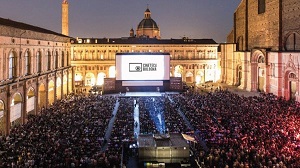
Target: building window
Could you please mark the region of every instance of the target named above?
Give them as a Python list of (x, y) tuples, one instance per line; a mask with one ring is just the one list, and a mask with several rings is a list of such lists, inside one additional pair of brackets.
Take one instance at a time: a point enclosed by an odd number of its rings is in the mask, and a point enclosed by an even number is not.
[(47, 51), (46, 55), (48, 64), (47, 65), (47, 70), (51, 70), (51, 55), (50, 51)]
[(41, 72), (41, 66), (42, 68), (41, 62), (42, 64), (41, 59), (41, 55), (40, 51), (38, 51), (36, 57), (37, 71), (37, 72)]
[(275, 77), (275, 64), (273, 62), (271, 65), (272, 75), (272, 77)]
[(69, 66), (70, 59), (68, 50), (66, 53), (66, 60), (67, 58), (66, 62), (66, 66)]
[(258, 61), (258, 63), (265, 63), (265, 59), (264, 56), (259, 56)]
[(65, 58), (63, 50), (62, 52), (61, 55), (62, 53), (61, 60), (61, 64), (63, 68), (65, 65)]
[(31, 73), (31, 63), (30, 54), (28, 50), (25, 52), (25, 74), (27, 75)]
[(291, 33), (287, 38), (285, 44), (285, 50), (290, 51), (299, 51), (300, 49), (300, 34), (293, 32), (295, 33)]
[(297, 79), (296, 75), (294, 73), (290, 73), (289, 75), (289, 79)]
[(15, 77), (16, 77), (16, 58), (14, 53), (12, 51), (9, 56), (9, 78), (11, 79)]
[(266, 5), (265, 0), (258, 0), (258, 14), (261, 14), (265, 12), (265, 9)]
[(75, 52), (74, 50), (73, 55), (73, 60), (77, 60), (76, 50)]
[(58, 55), (57, 51), (54, 51), (54, 68), (57, 69), (58, 67)]

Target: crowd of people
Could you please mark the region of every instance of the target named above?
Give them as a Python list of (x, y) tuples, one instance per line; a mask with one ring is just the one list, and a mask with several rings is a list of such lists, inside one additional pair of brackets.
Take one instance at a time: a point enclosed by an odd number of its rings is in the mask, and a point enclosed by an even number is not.
[[(65, 99), (57, 101), (50, 107), (42, 110), (40, 115), (29, 116), (26, 124), (11, 129), (10, 134), (0, 138), (0, 148), (2, 152), (0, 160), (0, 167), (101, 167), (105, 168), (127, 166), (128, 160), (124, 154), (124, 143), (135, 141), (134, 129), (135, 125), (134, 110), (137, 103), (139, 107), (140, 134), (146, 134), (176, 132), (194, 135), (199, 143), (195, 143), (192, 147), (193, 154), (196, 161), (202, 167), (273, 167), (277, 168), (296, 167), (300, 165), (300, 103), (291, 102), (270, 94), (261, 94), (260, 96), (244, 97), (225, 90), (218, 90), (210, 93), (202, 93), (190, 92), (182, 94), (175, 94), (158, 97), (123, 98), (116, 96), (88, 95), (74, 94)], [(105, 133), (112, 118), (115, 118), (112, 128), (110, 137), (105, 137)], [(113, 113), (117, 101), (119, 105), (115, 117)], [(206, 151), (203, 144), (209, 149)]]
[(114, 106), (117, 99), (113, 97), (91, 96), (87, 97), (83, 95), (71, 95), (66, 99), (57, 101), (50, 107), (41, 111), (41, 115), (32, 116), (28, 116), (28, 122), (25, 124), (18, 127), (12, 128), (9, 135), (0, 139), (0, 151), (2, 151), (0, 159), (0, 167), (20, 167), (24, 168), (31, 167), (107, 167), (111, 164), (109, 161), (107, 156), (101, 150), (104, 140), (104, 134)]
[(201, 95), (196, 93), (191, 93), (183, 95), (176, 95), (172, 97), (175, 102), (177, 107), (181, 109), (200, 135), (201, 140), (205, 141), (210, 150), (207, 152), (202, 151), (202, 146), (198, 145), (195, 151), (197, 160), (202, 167), (273, 167), (277, 168), (286, 167), (299, 167), (300, 163), (300, 107), (299, 103), (284, 100), (282, 97), (277, 97), (271, 94), (265, 94), (263, 93), (259, 96), (246, 97), (235, 94), (225, 90), (218, 90), (215, 92)]
[(139, 110), (141, 130), (140, 134), (165, 134), (170, 132), (175, 133), (183, 133), (191, 131), (184, 122), (183, 118), (179, 115), (177, 113), (175, 105), (171, 102), (167, 96), (162, 96), (160, 97), (145, 97), (139, 98), (139, 101), (138, 101), (140, 109)]
[[(123, 144), (125, 143), (134, 141), (134, 122), (133, 113), (134, 107), (133, 98), (119, 98), (119, 106), (116, 115), (116, 119), (113, 124), (113, 128), (108, 147), (106, 150), (107, 155), (114, 158), (114, 160), (113, 165), (109, 165), (111, 167), (115, 166), (116, 168), (121, 167), (121, 163), (122, 164), (126, 165), (129, 158), (125, 157), (127, 156), (122, 153), (124, 153), (123, 149)], [(121, 159), (124, 158), (123, 160)]]

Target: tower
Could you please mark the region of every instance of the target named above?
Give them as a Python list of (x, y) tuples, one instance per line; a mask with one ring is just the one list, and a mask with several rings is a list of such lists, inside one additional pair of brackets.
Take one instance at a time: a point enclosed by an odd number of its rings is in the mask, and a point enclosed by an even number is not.
[(130, 31), (130, 37), (134, 37), (134, 32), (133, 27)]
[(62, 34), (67, 36), (69, 35), (69, 31), (68, 16), (68, 2), (67, 0), (63, 0), (62, 5)]

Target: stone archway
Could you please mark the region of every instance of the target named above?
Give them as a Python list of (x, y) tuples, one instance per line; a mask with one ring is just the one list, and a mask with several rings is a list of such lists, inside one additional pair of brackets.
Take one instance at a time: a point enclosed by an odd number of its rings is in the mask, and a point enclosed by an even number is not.
[(295, 73), (290, 70), (286, 72), (284, 76), (284, 87), (285, 91), (284, 92), (284, 96), (286, 100), (294, 100), (296, 99), (297, 85), (297, 77), (296, 73)]
[(260, 50), (256, 50), (256, 51), (252, 53), (251, 60), (251, 91), (258, 91), (265, 92), (265, 86), (266, 76), (266, 68), (265, 55)]
[(104, 83), (104, 78), (106, 78), (106, 74), (102, 72), (100, 72), (97, 76), (97, 81), (96, 85), (103, 85)]
[(195, 80), (196, 84), (200, 84), (202, 81), (201, 82), (202, 78), (203, 74), (204, 75), (202, 71), (198, 71), (196, 75)]
[(68, 89), (67, 91), (68, 85), (67, 75), (64, 75), (63, 78), (63, 97), (65, 97), (68, 93)]
[[(81, 93), (82, 91), (83, 86), (84, 88), (84, 79), (81, 73), (75, 73), (74, 80), (74, 87), (75, 85), (74, 92), (77, 93)], [(70, 75), (69, 78), (70, 80)]]
[(55, 85), (53, 80), (50, 80), (48, 84), (48, 105), (52, 105), (54, 103), (55, 97), (54, 89)]
[(174, 77), (182, 77), (183, 71), (184, 69), (182, 65), (177, 65), (176, 67), (175, 65), (174, 72)]
[(92, 73), (90, 72), (86, 74), (85, 79), (85, 86), (94, 86), (95, 84), (95, 80), (96, 82), (95, 77), (96, 76)]
[(47, 107), (46, 106), (47, 97), (46, 94), (46, 89), (44, 84), (42, 83), (41, 83), (38, 90), (38, 111), (42, 109), (41, 108)]
[(1, 99), (0, 101), (0, 136), (1, 136), (5, 135), (6, 129), (6, 124), (5, 115), (6, 117), (5, 113), (6, 109), (5, 111), (5, 105), (3, 101)]
[(28, 115), (35, 115), (35, 98), (34, 89), (32, 88), (30, 88), (27, 93), (26, 109), (27, 116)]
[(13, 128), (14, 127), (22, 124), (22, 97), (20, 93), (16, 93), (13, 97), (11, 101), (10, 110), (10, 120), (11, 128)]
[(61, 78), (59, 77), (57, 77), (56, 82), (56, 100), (58, 100), (62, 98), (62, 94), (61, 96), (62, 90), (62, 85)]
[(242, 66), (240, 65), (238, 65), (236, 71), (236, 77), (237, 75), (236, 82), (236, 86), (240, 86), (242, 83)]
[(185, 79), (186, 83), (193, 83), (194, 79), (193, 81), (193, 75), (194, 77), (193, 73), (189, 72), (187, 72), (185, 76)]

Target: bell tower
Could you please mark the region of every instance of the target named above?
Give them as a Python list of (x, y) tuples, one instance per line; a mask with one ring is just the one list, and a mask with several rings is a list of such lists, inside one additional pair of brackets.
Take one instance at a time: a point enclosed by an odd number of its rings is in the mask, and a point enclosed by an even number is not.
[(69, 35), (69, 31), (68, 16), (68, 2), (67, 0), (63, 0), (62, 5), (62, 34), (67, 36)]

